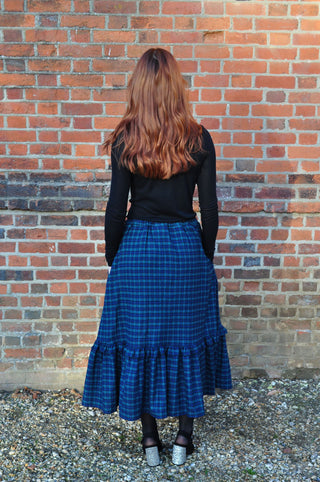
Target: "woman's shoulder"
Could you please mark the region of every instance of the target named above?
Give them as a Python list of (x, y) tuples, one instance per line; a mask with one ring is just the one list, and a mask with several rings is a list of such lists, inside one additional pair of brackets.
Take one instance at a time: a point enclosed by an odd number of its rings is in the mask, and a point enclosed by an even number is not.
[(206, 148), (212, 148), (213, 144), (213, 141), (211, 135), (207, 129), (201, 124), (202, 131), (203, 147), (206, 151)]
[(114, 141), (113, 140), (112, 146), (112, 150), (117, 151), (122, 150), (124, 146), (123, 137), (123, 132), (119, 133)]

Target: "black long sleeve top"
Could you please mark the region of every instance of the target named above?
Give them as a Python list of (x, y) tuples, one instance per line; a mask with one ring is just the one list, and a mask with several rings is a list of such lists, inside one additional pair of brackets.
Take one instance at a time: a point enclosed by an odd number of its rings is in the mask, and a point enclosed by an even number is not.
[[(202, 231), (202, 242), (205, 253), (211, 261), (213, 258), (218, 227), (218, 208), (216, 192), (216, 158), (214, 145), (208, 131), (203, 126), (202, 139), (203, 151), (191, 155), (196, 162), (196, 166), (191, 166), (187, 172), (174, 175), (169, 179), (163, 180), (147, 178), (140, 175), (131, 173), (128, 169), (118, 164), (123, 145), (116, 148), (112, 146), (111, 154), (112, 174), (110, 194), (105, 215), (105, 239), (106, 259), (110, 267), (120, 245), (125, 225), (125, 219), (138, 219), (156, 222), (179, 222), (194, 219), (196, 214), (193, 210), (192, 204), (195, 187), (197, 184), (200, 208)], [(127, 206), (129, 191), (131, 191), (130, 208), (127, 215)]]

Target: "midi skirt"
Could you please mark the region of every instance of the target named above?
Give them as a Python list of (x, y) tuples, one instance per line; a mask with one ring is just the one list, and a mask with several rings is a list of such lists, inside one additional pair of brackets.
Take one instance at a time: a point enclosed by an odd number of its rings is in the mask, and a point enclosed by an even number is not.
[(217, 280), (213, 264), (206, 256), (202, 247), (200, 223), (194, 219), (190, 221), (167, 223), (133, 220), (127, 220), (123, 237), (107, 280), (104, 305), (97, 337), (90, 351), (82, 401), (83, 406), (100, 408), (104, 413), (114, 413), (119, 407), (119, 417), (131, 421), (139, 419), (143, 413), (148, 413), (158, 419), (183, 415), (190, 417), (199, 417), (205, 414), (203, 395), (215, 394), (215, 388), (230, 389), (232, 385), (225, 335), (227, 331), (221, 324), (219, 314)]

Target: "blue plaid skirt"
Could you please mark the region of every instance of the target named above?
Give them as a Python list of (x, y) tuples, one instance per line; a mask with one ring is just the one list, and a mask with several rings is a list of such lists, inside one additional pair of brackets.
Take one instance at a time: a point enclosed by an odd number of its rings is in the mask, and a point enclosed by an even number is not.
[(213, 265), (203, 251), (201, 240), (201, 227), (195, 219), (187, 222), (163, 223), (135, 220), (127, 221), (123, 238), (108, 277), (103, 311), (97, 338), (90, 352), (82, 402), (83, 406), (98, 407), (105, 413), (113, 413), (119, 408), (119, 416), (126, 420), (138, 420), (145, 411), (157, 418), (184, 415), (198, 417), (204, 415), (203, 394), (215, 394), (215, 387), (229, 390), (232, 386), (229, 362), (225, 338), (226, 330), (221, 324), (219, 315), (217, 279)]

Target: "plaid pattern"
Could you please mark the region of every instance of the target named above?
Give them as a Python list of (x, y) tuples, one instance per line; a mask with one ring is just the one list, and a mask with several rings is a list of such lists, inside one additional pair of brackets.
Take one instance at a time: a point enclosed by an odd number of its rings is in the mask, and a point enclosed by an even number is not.
[(201, 227), (196, 219), (186, 222), (162, 223), (139, 220), (130, 220), (126, 222), (125, 232), (108, 278), (103, 312), (97, 338), (90, 352), (82, 402), (84, 406), (99, 407), (104, 413), (113, 413), (119, 405), (119, 417), (131, 421), (139, 419), (145, 411), (157, 418), (182, 415), (197, 417), (204, 415), (203, 394), (215, 394), (215, 386), (226, 390), (232, 387), (230, 370), (225, 338), (226, 329), (221, 325), (219, 315), (217, 281), (213, 265), (204, 253), (201, 241)]

